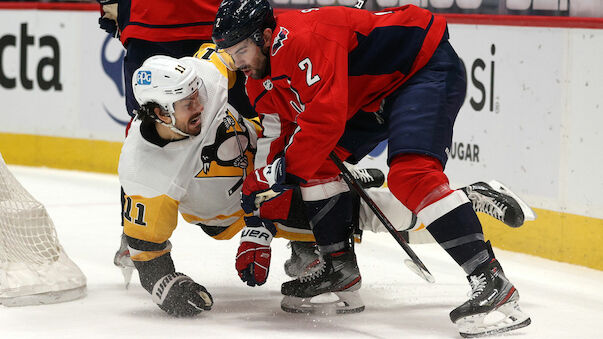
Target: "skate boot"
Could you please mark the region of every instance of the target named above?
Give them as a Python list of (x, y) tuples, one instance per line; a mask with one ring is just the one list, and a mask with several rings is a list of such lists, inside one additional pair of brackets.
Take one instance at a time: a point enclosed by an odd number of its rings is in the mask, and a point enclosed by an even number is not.
[(321, 261), (320, 260), (316, 243), (312, 242), (290, 241), (288, 245), (291, 249), (291, 258), (286, 260), (284, 267), (285, 272), (288, 276), (293, 278), (301, 276), (308, 272)]
[(284, 311), (294, 313), (310, 313), (326, 315), (362, 312), (365, 307), (358, 292), (361, 286), (361, 277), (353, 250), (349, 248), (336, 252), (325, 254), (320, 261), (308, 274), (282, 284), (281, 292), (284, 296), (280, 306)]
[(132, 260), (131, 260), (127, 242), (125, 234), (122, 233), (121, 238), (120, 247), (115, 254), (114, 259), (114, 265), (121, 269), (122, 274), (124, 278), (125, 289), (127, 289), (129, 285), (133, 271), (136, 269)]
[(522, 226), (525, 220), (535, 220), (535, 214), (529, 206), (510, 190), (497, 181), (493, 180), (488, 183), (482, 182), (478, 182), (462, 188), (461, 189), (468, 197), (471, 202), (475, 211), (487, 214), (501, 221), (511, 227), (518, 227)]
[(496, 259), (492, 259), (492, 261), (477, 268), (467, 277), (472, 289), (470, 299), (450, 313), (450, 319), (458, 326), (461, 337), (470, 338), (505, 332), (524, 327), (530, 325), (531, 319), (521, 311), (518, 304), (519, 296), (518, 292), (505, 276), (500, 265)]
[(385, 175), (381, 170), (374, 168), (363, 168), (361, 169), (354, 165), (347, 163), (344, 163), (352, 175), (359, 183), (363, 188), (367, 188), (380, 187), (384, 184), (385, 180)]

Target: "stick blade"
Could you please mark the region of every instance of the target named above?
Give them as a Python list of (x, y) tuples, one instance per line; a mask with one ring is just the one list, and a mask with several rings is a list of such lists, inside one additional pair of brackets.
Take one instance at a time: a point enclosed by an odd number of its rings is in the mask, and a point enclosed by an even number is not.
[(408, 268), (420, 277), (429, 283), (435, 283), (435, 279), (432, 274), (428, 271), (425, 270), (420, 267), (413, 261), (409, 259), (405, 259), (404, 263), (405, 263)]

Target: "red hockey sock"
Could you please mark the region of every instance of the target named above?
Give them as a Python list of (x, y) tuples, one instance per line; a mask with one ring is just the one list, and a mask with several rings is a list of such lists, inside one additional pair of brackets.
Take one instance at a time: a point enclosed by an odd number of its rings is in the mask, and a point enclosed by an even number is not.
[(413, 212), (417, 213), (426, 206), (448, 195), (454, 191), (448, 187), (449, 182), (447, 177), (443, 172), (443, 168), (440, 162), (435, 158), (426, 155), (405, 153), (395, 157), (391, 163), (388, 178), (388, 187), (397, 199)]

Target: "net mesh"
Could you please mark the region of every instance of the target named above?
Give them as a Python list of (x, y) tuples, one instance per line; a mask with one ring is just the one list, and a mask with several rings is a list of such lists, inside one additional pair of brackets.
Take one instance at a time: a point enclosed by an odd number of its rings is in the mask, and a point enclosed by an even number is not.
[(59, 244), (54, 226), (43, 205), (35, 200), (16, 180), (2, 162), (0, 169), (0, 237), (2, 244), (0, 255), (0, 263), (5, 264), (18, 262), (25, 263), (40, 264), (57, 261), (59, 256)]
[[(58, 291), (78, 289), (85, 286), (85, 277), (79, 269), (67, 256), (60, 245), (54, 225), (44, 206), (33, 197), (16, 179), (8, 169), (0, 154), (0, 303), (19, 305), (58, 302), (63, 301)], [(44, 293), (52, 293), (52, 297), (44, 299)], [(27, 296), (27, 299), (15, 299), (13, 298)], [(37, 295), (32, 299), (31, 295)]]

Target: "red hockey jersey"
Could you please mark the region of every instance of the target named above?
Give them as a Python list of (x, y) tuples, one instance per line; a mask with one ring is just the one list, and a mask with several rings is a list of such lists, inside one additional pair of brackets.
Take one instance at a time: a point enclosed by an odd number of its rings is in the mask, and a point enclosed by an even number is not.
[(373, 12), (345, 7), (326, 7), (287, 12), (278, 16), (270, 51), (270, 74), (262, 80), (247, 79), (248, 95), (257, 113), (266, 120), (264, 136), (274, 137), (267, 160), (271, 162), (276, 153), (286, 147), (286, 158), (287, 172), (305, 180), (312, 178), (328, 157), (342, 135), (347, 120), (360, 110), (371, 112), (378, 111), (382, 100), (426, 64), (441, 41), (447, 38), (445, 19), (419, 7), (409, 5), (383, 12)]
[(165, 42), (181, 40), (206, 40), (211, 41), (211, 36), (213, 24), (221, 0), (185, 0), (177, 1), (155, 0), (126, 0), (119, 1), (118, 14), (118, 22), (121, 33), (120, 38), (122, 44), (126, 45), (128, 39), (133, 38), (157, 42)]

